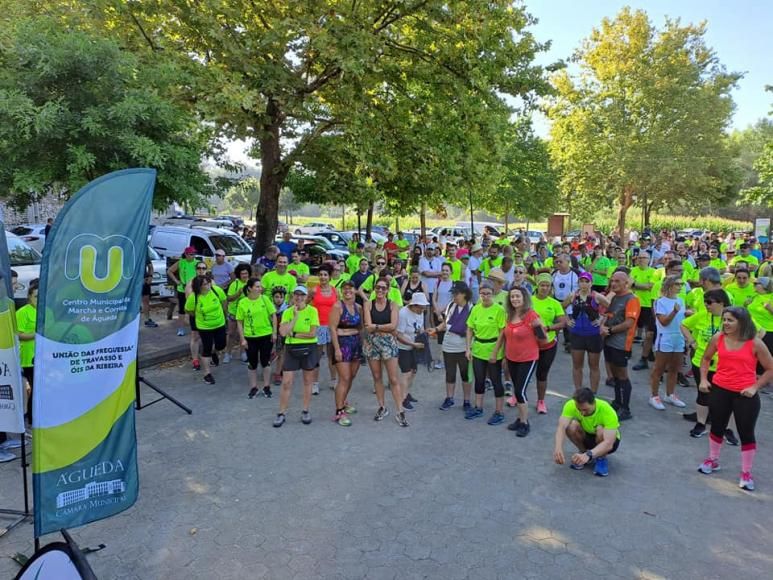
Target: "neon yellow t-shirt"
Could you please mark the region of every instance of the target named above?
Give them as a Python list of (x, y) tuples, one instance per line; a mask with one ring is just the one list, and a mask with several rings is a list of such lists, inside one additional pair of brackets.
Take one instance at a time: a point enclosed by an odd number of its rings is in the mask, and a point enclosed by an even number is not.
[[(495, 303), (486, 308), (482, 303), (477, 303), (471, 310), (467, 322), (468, 328), (472, 329), (474, 338), (471, 347), (471, 352), (474, 358), (488, 360), (495, 346), (496, 340), (506, 325), (506, 312), (499, 304)], [(500, 349), (497, 358), (501, 360), (504, 356), (504, 349)]]
[(261, 295), (255, 299), (244, 297), (238, 304), (238, 308), (236, 312), (236, 321), (243, 321), (244, 336), (252, 338), (270, 335), (273, 333), (272, 317), (276, 313), (276, 309), (271, 299), (265, 295)]
[(347, 272), (351, 275), (358, 271), (361, 260), (366, 257), (363, 255), (358, 255), (354, 253), (348, 256), (345, 262)]
[(747, 308), (756, 326), (763, 329), (767, 332), (773, 331), (773, 316), (765, 306), (770, 305), (773, 300), (773, 294), (769, 293), (763, 294), (756, 293), (751, 302)]
[[(293, 328), (293, 332), (298, 333), (306, 333), (310, 332), (312, 327), (319, 327), (319, 317), (317, 309), (313, 306), (307, 305), (298, 314), (298, 318)], [(298, 338), (288, 335), (285, 339), (285, 344), (313, 344), (317, 343), (317, 338)], [(288, 323), (292, 321), (295, 316), (294, 306), (286, 309), (282, 315), (281, 323)]]
[(482, 273), (483, 277), (487, 277), (491, 269), (501, 267), (503, 259), (501, 255), (495, 259), (487, 258), (482, 261), (480, 268), (480, 272)]
[[(630, 276), (635, 284), (651, 284), (655, 282), (655, 269), (649, 267), (641, 268), (638, 266), (634, 266), (630, 272)], [(638, 288), (632, 286), (633, 293), (639, 298), (641, 307), (651, 307), (653, 294), (651, 289), (647, 290)]]
[(752, 283), (750, 282), (743, 288), (739, 287), (735, 281), (727, 285), (727, 289), (733, 306), (746, 307), (745, 302), (749, 299), (753, 298), (757, 293)]
[[(684, 319), (682, 323), (684, 327), (688, 329), (696, 343), (695, 352), (691, 360), (692, 364), (699, 367), (704, 353), (713, 335), (720, 331), (722, 323), (721, 316), (714, 316), (710, 313), (705, 308)], [(716, 370), (718, 356), (716, 355), (711, 359), (709, 370), (714, 371)], [(700, 376), (695, 378), (700, 381)]]
[[(18, 332), (34, 334), (36, 329), (36, 308), (30, 304), (26, 304), (16, 311), (16, 323)], [(28, 340), (19, 340), (20, 362), (22, 368), (32, 367), (35, 353), (35, 338)]]
[(271, 271), (262, 276), (261, 283), (266, 294), (271, 295), (276, 287), (282, 287), (287, 291), (286, 298), (288, 301), (294, 288), (297, 284), (297, 280), (289, 271), (284, 274), (280, 274), (276, 271)]
[[(540, 299), (536, 294), (532, 298), (532, 305), (535, 310), (546, 327), (553, 325), (559, 317), (565, 316), (565, 312), (561, 303), (550, 295), (544, 299)], [(556, 330), (550, 330), (547, 334), (548, 341), (553, 342), (556, 338)]]
[(576, 402), (572, 399), (568, 400), (564, 405), (561, 416), (576, 420), (587, 434), (595, 435), (598, 426), (605, 430), (615, 430), (617, 439), (620, 439), (619, 422), (617, 414), (608, 402), (596, 397), (594, 413), (588, 416), (583, 415), (577, 408)]
[(228, 313), (233, 316), (236, 316), (238, 305), (244, 297), (243, 290), (247, 283), (239, 279), (235, 279), (229, 284), (227, 292), (227, 297), (230, 298), (237, 295), (237, 298), (228, 303)]
[(719, 258), (710, 259), (709, 266), (715, 268), (721, 273), (726, 272), (728, 267), (727, 263)]
[(462, 273), (462, 261), (458, 259), (450, 260), (445, 261), (451, 266), (451, 281), (460, 281)]
[(186, 312), (194, 312), (196, 327), (201, 330), (213, 330), (221, 327), (225, 325), (225, 315), (223, 311), (223, 304), (226, 300), (225, 294), (221, 288), (217, 286), (212, 286), (211, 290), (205, 295), (196, 296), (193, 292), (186, 298), (185, 307)]

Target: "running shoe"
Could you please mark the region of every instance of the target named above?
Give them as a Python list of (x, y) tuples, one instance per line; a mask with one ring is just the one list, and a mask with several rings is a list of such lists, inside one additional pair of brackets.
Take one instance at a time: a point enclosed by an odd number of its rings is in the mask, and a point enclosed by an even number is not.
[(618, 420), (620, 421), (624, 421), (629, 420), (633, 418), (631, 413), (629, 409), (626, 409), (622, 408), (617, 412), (618, 416)]
[(739, 485), (740, 488), (747, 491), (754, 491), (755, 488), (753, 479), (750, 472), (742, 472), (740, 476)]
[(217, 351), (213, 351), (212, 353), (211, 360), (211, 364), (216, 367), (220, 365), (220, 360), (219, 355)]
[(683, 413), (682, 416), (684, 420), (691, 422), (697, 422), (697, 414), (696, 412), (693, 412), (689, 413)]
[(511, 431), (516, 431), (518, 430), (520, 425), (521, 425), (521, 421), (518, 417), (513, 423), (508, 424), (507, 429)]
[(698, 467), (698, 471), (704, 474), (710, 474), (714, 472), (720, 471), (720, 466), (718, 461), (708, 458)]
[(609, 475), (608, 464), (608, 459), (605, 457), (596, 458), (594, 470), (594, 475), (602, 477), (606, 477)]
[(0, 450), (7, 451), (13, 449), (17, 449), (22, 446), (22, 442), (20, 438), (11, 438), (0, 444)]
[(204, 382), (205, 382), (211, 385), (214, 385), (216, 382), (212, 374), (208, 374), (203, 377)]
[(406, 397), (402, 403), (402, 406), (405, 411), (409, 411), (412, 412), (416, 410), (410, 401), (407, 397)]
[(357, 408), (353, 405), (345, 401), (344, 403), (345, 407), (344, 411), (348, 414), (356, 414), (357, 412)]
[(307, 410), (303, 410), (301, 416), (301, 421), (304, 425), (308, 425), (312, 423), (312, 419), (309, 411)]
[(483, 415), (483, 409), (478, 407), (472, 407), (465, 415), (465, 419), (470, 420), (477, 418)]
[(615, 380), (612, 378), (607, 378), (605, 382), (605, 385), (609, 387), (614, 387), (615, 385)]
[(512, 396), (513, 392), (513, 385), (512, 381), (505, 381), (504, 384), (505, 396), (508, 397)]
[(5, 451), (0, 450), (0, 463), (12, 461), (18, 457), (13, 453), (12, 453)]
[(408, 427), (409, 425), (404, 412), (400, 412), (395, 414), (395, 420), (399, 426), (404, 427)]
[(329, 385), (329, 389), (331, 390), (335, 390), (337, 386), (337, 379), (333, 379), (331, 378)]
[(389, 410), (385, 407), (380, 407), (374, 417), (374, 421), (381, 421), (389, 415)]
[(314, 382), (312, 385), (312, 395), (319, 395), (319, 384), (318, 382)]
[(685, 408), (686, 405), (675, 393), (671, 395), (667, 395), (663, 400), (667, 403), (680, 408)]
[(570, 469), (578, 471), (586, 469), (585, 468), (585, 464), (579, 465), (575, 464), (570, 462), (569, 465)]
[(197, 371), (201, 370), (200, 369), (200, 363), (199, 359), (193, 359), (192, 362), (192, 368)]
[(278, 428), (282, 426), (285, 422), (286, 418), (284, 413), (278, 413), (273, 423), (273, 427)]
[(339, 412), (339, 414), (335, 416), (334, 421), (338, 423), (338, 425), (346, 427), (351, 426), (352, 422), (345, 411)]
[(178, 337), (182, 337), (185, 336), (185, 330), (182, 328), (178, 328), (177, 333), (176, 333)]
[(491, 426), (498, 425), (504, 422), (505, 420), (504, 414), (500, 412), (494, 412), (487, 422), (487, 424)]
[(282, 379), (282, 373), (278, 373), (273, 375), (273, 382), (275, 386), (277, 386), (281, 385)]
[(690, 388), (691, 386), (687, 378), (684, 374), (680, 373), (678, 373), (677, 381), (679, 385), (686, 388)]
[(635, 371), (644, 370), (648, 369), (648, 363), (646, 359), (643, 358), (631, 368)]
[(633, 342), (636, 344), (640, 344), (642, 341), (642, 337), (640, 336), (636, 336), (635, 338), (634, 336)]
[(147, 319), (144, 324), (145, 327), (153, 328), (157, 328), (159, 326), (156, 322), (151, 319)]
[(699, 438), (705, 435), (707, 432), (706, 426), (700, 423), (696, 423), (694, 427), (689, 432), (691, 437), (695, 438)]
[(517, 406), (517, 401), (516, 397), (511, 395), (508, 399), (507, 397), (507, 404), (509, 407), (513, 407)]
[(272, 396), (272, 392), (270, 386), (264, 386), (263, 391), (263, 396), (267, 398), (271, 398)]
[(536, 409), (538, 414), (547, 414), (547, 408), (545, 403), (544, 400), (538, 400)]
[(253, 399), (260, 391), (258, 387), (255, 387), (251, 388), (248, 394), (248, 398), (251, 399)]
[(530, 432), (530, 423), (526, 422), (526, 423), (521, 422), (516, 431), (516, 437), (522, 438), (527, 436)]
[(471, 404), (469, 400), (465, 400), (464, 402), (463, 400), (463, 409), (465, 412), (471, 408)]
[(493, 385), (490, 379), (486, 378), (484, 381), (484, 385), (486, 389), (487, 390), (491, 390), (493, 389)]
[(248, 356), (246, 352), (242, 351), (240, 357), (241, 362), (243, 363), (247, 363), (248, 361)]
[(449, 397), (445, 398), (443, 402), (439, 408), (442, 411), (446, 411), (452, 407), (453, 407), (455, 403), (453, 398)]
[(724, 438), (728, 445), (733, 446), (738, 446), (739, 442), (734, 433), (731, 429), (727, 429), (724, 434)]
[(414, 398), (412, 394), (410, 393), (408, 393), (406, 397), (406, 399), (410, 401), (412, 403), (417, 403), (419, 402), (418, 399)]
[(231, 362), (232, 358), (231, 354), (230, 353), (226, 353), (223, 357), (223, 364), (228, 364)]
[(658, 410), (665, 410), (665, 407), (662, 402), (660, 396), (655, 396), (649, 397), (649, 405), (655, 409)]
[(439, 370), (445, 368), (444, 366), (444, 362), (440, 360), (434, 362), (434, 368)]

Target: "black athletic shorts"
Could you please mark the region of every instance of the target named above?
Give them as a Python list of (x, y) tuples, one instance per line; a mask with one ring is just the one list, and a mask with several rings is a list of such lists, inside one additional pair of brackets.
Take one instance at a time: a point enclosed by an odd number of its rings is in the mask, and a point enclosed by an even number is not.
[(283, 361), (283, 370), (288, 372), (301, 370), (308, 371), (314, 370), (319, 364), (320, 356), (320, 350), (317, 343), (293, 344), (285, 344), (285, 355)]
[[(590, 434), (586, 432), (584, 439), (584, 445), (586, 449), (592, 449), (597, 446), (596, 437), (594, 434)], [(620, 438), (616, 439), (612, 449), (607, 455), (614, 453), (618, 449), (620, 442)]]
[(653, 312), (651, 307), (646, 307), (642, 306), (640, 310), (640, 314), (637, 323), (637, 327), (643, 329), (650, 330), (653, 328), (654, 322)]
[(184, 292), (177, 292), (178, 312), (181, 316), (185, 314), (185, 307), (186, 297)]
[(418, 366), (415, 349), (408, 350), (404, 349), (398, 349), (398, 364), (401, 372), (405, 373), (417, 371)]
[(628, 351), (605, 345), (604, 348), (604, 353), (605, 361), (609, 363), (610, 365), (621, 368), (626, 368), (631, 355), (630, 351)]
[(151, 294), (151, 285), (147, 283), (143, 283), (142, 290), (142, 296), (150, 296)]
[(602, 352), (603, 346), (603, 342), (600, 334), (587, 336), (585, 335), (578, 335), (570, 333), (570, 340), (571, 350), (578, 350), (593, 353), (598, 353)]

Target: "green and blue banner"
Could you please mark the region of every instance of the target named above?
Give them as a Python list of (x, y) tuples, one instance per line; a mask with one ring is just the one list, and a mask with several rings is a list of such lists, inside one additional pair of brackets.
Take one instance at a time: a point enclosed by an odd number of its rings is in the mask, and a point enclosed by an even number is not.
[(35, 381), (33, 393), (33, 475), (35, 536), (74, 527), (114, 515), (130, 507), (137, 500), (138, 478), (134, 408), (138, 334), (148, 231), (156, 171), (148, 169), (132, 169), (111, 173), (86, 185), (62, 209), (46, 241), (40, 277), (35, 357)]

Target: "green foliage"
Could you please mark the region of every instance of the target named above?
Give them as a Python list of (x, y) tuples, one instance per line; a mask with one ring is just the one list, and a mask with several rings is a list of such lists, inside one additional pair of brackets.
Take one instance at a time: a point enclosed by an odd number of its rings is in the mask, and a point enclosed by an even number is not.
[(259, 199), (260, 193), (260, 183), (258, 178), (250, 176), (245, 178), (228, 188), (224, 196), (224, 200), (228, 207), (239, 212), (246, 212), (251, 215)]
[[(747, 231), (751, 229), (751, 222), (735, 220), (712, 216), (695, 216), (660, 214), (651, 214), (650, 227), (656, 231), (663, 229), (677, 231), (691, 229), (698, 229), (715, 232)], [(601, 213), (583, 223), (592, 223), (603, 232), (611, 232), (617, 225), (616, 219), (607, 213)], [(631, 225), (631, 229), (640, 230), (641, 214), (640, 210), (632, 210), (629, 215)], [(575, 221), (575, 227), (580, 227), (579, 223)]]
[(731, 141), (737, 151), (737, 163), (743, 178), (738, 204), (750, 204), (773, 207), (773, 122), (768, 119), (762, 119), (753, 126), (741, 131), (735, 131), (731, 136)]
[(55, 18), (33, 15), (5, 20), (0, 52), (0, 170), (0, 193), (13, 205), (24, 209), (35, 197), (50, 191), (69, 195), (91, 180), (111, 171), (132, 167), (153, 167), (159, 172), (154, 203), (160, 209), (175, 201), (197, 206), (214, 190), (200, 166), (210, 136), (194, 116), (168, 98), (164, 90), (180, 80), (176, 70), (167, 66), (150, 66), (125, 51), (114, 41), (83, 30), (65, 30)]
[(733, 170), (732, 155), (724, 136), (733, 108), (730, 92), (741, 75), (726, 72), (704, 40), (705, 25), (682, 25), (677, 21), (667, 20), (660, 31), (652, 25), (644, 12), (624, 8), (614, 20), (605, 19), (575, 54), (581, 72), (573, 78), (564, 70), (552, 77), (556, 94), (547, 111), (552, 121), (550, 152), (562, 175), (562, 188), (572, 203), (586, 208), (592, 204), (617, 208), (619, 228), (624, 229), (626, 211), (635, 203), (667, 208), (674, 199), (724, 202), (733, 194), (737, 173)]

